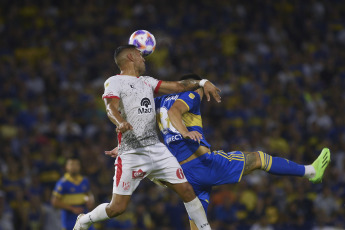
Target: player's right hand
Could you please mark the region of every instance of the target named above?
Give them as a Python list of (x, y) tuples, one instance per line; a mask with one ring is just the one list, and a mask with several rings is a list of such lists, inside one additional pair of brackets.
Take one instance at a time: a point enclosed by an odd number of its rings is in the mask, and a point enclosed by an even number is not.
[(133, 128), (131, 124), (125, 121), (125, 122), (120, 123), (117, 127), (116, 130), (117, 133), (122, 132), (120, 133), (124, 133), (129, 130), (133, 130)]
[(205, 95), (207, 99), (207, 101), (210, 101), (210, 95), (219, 103), (221, 102), (221, 98), (219, 94), (222, 91), (214, 85), (214, 84), (209, 81), (206, 81), (206, 82), (203, 88), (204, 90)]
[(71, 210), (70, 211), (77, 215), (83, 213), (84, 211), (85, 210), (81, 207), (71, 207)]
[(114, 150), (109, 151), (105, 151), (105, 154), (111, 157), (116, 158), (118, 155), (118, 146), (113, 149)]
[(189, 132), (188, 132), (184, 134), (181, 135), (186, 139), (191, 139), (195, 141), (198, 141), (200, 144), (200, 140), (203, 139), (202, 136), (203, 135), (196, 131), (191, 131)]

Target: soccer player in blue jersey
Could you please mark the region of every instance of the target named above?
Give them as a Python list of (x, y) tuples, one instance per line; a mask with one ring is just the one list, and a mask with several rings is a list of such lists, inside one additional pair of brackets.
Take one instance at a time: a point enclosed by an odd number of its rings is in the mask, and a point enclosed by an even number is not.
[[(213, 186), (225, 184), (233, 184), (241, 181), (242, 176), (248, 174), (257, 169), (263, 170), (271, 174), (277, 175), (296, 176), (307, 177), (312, 183), (320, 183), (326, 168), (330, 161), (330, 149), (324, 148), (319, 156), (312, 165), (301, 165), (283, 158), (277, 157), (273, 157), (261, 151), (253, 152), (247, 152), (235, 151), (227, 153), (221, 150), (211, 152), (211, 147), (204, 137), (200, 109), (201, 101), (203, 97), (203, 90), (200, 88), (195, 91), (186, 92), (161, 96), (155, 98), (155, 105), (158, 125), (164, 140), (165, 144), (181, 165), (187, 179), (192, 186), (196, 194), (200, 200), (206, 212), (209, 202), (210, 194)], [(201, 80), (200, 76), (193, 74), (182, 76), (182, 79), (190, 79)], [(104, 152), (108, 155), (116, 157), (117, 150), (116, 149)], [(192, 230), (196, 229), (194, 223), (190, 221)]]
[[(182, 167), (187, 179), (192, 186), (196, 194), (202, 203), (206, 211), (208, 206), (210, 194), (212, 186), (236, 183), (241, 181), (242, 176), (248, 174), (257, 169), (263, 170), (271, 174), (278, 175), (307, 177), (312, 183), (321, 183), (324, 172), (330, 161), (330, 149), (324, 148), (319, 156), (312, 165), (301, 165), (283, 158), (277, 157), (273, 157), (261, 151), (253, 152), (246, 152), (236, 151), (227, 153), (221, 150), (211, 152), (211, 146), (205, 139), (202, 127), (202, 121), (200, 111), (200, 106), (204, 91), (200, 88), (193, 92), (186, 92), (175, 94), (166, 95), (155, 98), (155, 103), (158, 125), (163, 137), (165, 144), (177, 159)], [(193, 74), (183, 76), (182, 79), (190, 79), (201, 80), (200, 76)], [(194, 225), (191, 221), (191, 228), (195, 229)]]
[[(91, 194), (90, 185), (88, 179), (84, 177), (80, 174), (81, 166), (79, 158), (68, 158), (66, 164), (66, 174), (57, 182), (55, 187), (53, 193), (51, 201), (53, 206), (61, 209), (61, 218), (63, 230), (72, 230), (74, 226), (76, 218), (79, 214), (84, 212), (93, 207), (94, 203), (94, 198), (92, 192)], [(93, 230), (94, 228), (90, 226), (89, 230)]]

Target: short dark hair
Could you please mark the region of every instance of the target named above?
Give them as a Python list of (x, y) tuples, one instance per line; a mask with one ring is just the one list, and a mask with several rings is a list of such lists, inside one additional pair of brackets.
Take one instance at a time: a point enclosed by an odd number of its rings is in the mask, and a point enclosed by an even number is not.
[(134, 49), (132, 48), (136, 49), (136, 46), (135, 45), (131, 45), (127, 44), (129, 45), (123, 45), (116, 48), (114, 54), (114, 60), (116, 60), (117, 56), (123, 51), (127, 49)]
[(188, 73), (190, 74), (186, 74), (181, 77), (180, 80), (192, 79), (197, 80), (202, 80), (202, 79), (198, 74), (192, 73)]

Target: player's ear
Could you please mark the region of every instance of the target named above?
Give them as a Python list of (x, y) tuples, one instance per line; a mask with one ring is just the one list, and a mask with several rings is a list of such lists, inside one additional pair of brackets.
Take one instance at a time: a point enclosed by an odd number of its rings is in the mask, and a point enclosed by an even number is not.
[(131, 61), (134, 62), (134, 58), (131, 52), (127, 54), (127, 58)]

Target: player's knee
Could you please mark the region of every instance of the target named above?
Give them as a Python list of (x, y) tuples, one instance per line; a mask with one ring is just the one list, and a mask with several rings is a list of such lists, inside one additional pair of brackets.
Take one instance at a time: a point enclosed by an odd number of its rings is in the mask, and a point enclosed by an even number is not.
[(254, 170), (262, 168), (261, 167), (261, 162), (260, 157), (258, 152), (245, 152), (245, 174), (247, 174)]
[(120, 203), (116, 204), (114, 203), (116, 202), (112, 203), (106, 207), (106, 211), (109, 218), (112, 218), (120, 215), (126, 211), (127, 205), (124, 203)]
[(180, 184), (180, 189), (179, 193), (181, 197), (184, 202), (188, 202), (194, 199), (196, 196), (194, 192), (193, 187), (187, 182), (185, 183)]

